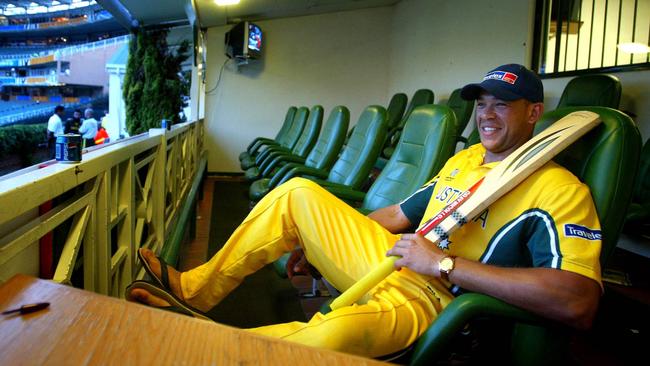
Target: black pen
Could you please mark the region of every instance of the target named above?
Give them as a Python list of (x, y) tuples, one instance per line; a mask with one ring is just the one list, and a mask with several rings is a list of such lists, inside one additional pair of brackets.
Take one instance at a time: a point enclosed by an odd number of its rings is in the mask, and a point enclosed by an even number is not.
[(15, 313), (26, 314), (38, 311), (46, 308), (51, 304), (47, 302), (40, 302), (42, 303), (38, 303), (22, 305), (20, 308), (5, 311), (1, 313), (3, 315)]

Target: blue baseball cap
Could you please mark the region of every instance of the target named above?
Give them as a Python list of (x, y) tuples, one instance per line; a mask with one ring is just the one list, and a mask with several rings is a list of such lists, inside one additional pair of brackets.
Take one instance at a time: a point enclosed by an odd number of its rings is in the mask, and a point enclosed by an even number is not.
[(512, 101), (520, 99), (525, 99), (534, 103), (543, 102), (544, 98), (543, 85), (538, 75), (520, 64), (508, 64), (497, 67), (486, 74), (481, 83), (468, 84), (461, 89), (461, 97), (466, 100), (476, 100), (482, 92), (486, 92), (500, 99), (507, 101)]

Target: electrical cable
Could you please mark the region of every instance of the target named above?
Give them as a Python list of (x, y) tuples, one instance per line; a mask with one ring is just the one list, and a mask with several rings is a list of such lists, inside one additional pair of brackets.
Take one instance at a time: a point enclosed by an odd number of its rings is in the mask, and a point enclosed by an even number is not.
[[(220, 83), (222, 75), (224, 68), (230, 59), (231, 58), (227, 58), (222, 65), (220, 70), (216, 85), (211, 89), (205, 92), (206, 95), (212, 95), (211, 93), (217, 89)], [(202, 71), (205, 72), (205, 71), (206, 70)]]

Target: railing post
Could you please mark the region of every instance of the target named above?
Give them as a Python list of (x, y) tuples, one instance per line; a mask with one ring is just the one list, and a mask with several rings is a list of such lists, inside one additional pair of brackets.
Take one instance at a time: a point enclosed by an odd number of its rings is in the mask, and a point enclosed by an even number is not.
[[(160, 135), (160, 143), (159, 143), (155, 161), (154, 181), (152, 186), (153, 214), (153, 221), (155, 229), (155, 243), (152, 244), (152, 250), (159, 252), (163, 245), (165, 240), (165, 225), (166, 219), (165, 215), (167, 184), (166, 180), (167, 150), (167, 138), (165, 129), (157, 129)], [(151, 129), (150, 134), (155, 131), (156, 129)]]
[(95, 224), (92, 228), (95, 238), (94, 244), (96, 248), (97, 258), (97, 278), (98, 284), (95, 292), (107, 295), (111, 292), (111, 262), (112, 258), (110, 238), (110, 230), (109, 221), (110, 216), (108, 203), (109, 199), (111, 176), (111, 168), (98, 175), (96, 179), (101, 179), (97, 192), (94, 219)]

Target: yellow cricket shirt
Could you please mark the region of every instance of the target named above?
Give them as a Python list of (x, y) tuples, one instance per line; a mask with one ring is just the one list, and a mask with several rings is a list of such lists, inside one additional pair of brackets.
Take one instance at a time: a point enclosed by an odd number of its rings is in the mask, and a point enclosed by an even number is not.
[[(447, 239), (437, 245), (449, 254), (494, 265), (509, 267), (545, 267), (571, 271), (593, 279), (601, 284), (601, 276), (599, 258), (601, 246), (601, 231), (596, 211), (588, 187), (579, 181), (572, 173), (553, 162), (549, 162), (500, 199), (456, 231)], [(434, 216), (499, 163), (483, 164), (485, 149), (480, 143), (460, 152), (450, 159), (437, 176), (401, 203), (402, 210), (412, 223), (422, 223)], [(457, 287), (451, 290), (457, 292)]]

